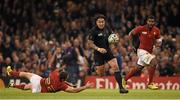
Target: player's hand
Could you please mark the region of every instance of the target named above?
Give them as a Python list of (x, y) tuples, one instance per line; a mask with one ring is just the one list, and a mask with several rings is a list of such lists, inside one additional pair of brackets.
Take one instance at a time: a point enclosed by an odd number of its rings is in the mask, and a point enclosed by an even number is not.
[(163, 40), (162, 36), (161, 38), (156, 40), (155, 46), (157, 47), (161, 47), (162, 43), (162, 38)]
[(100, 51), (98, 52), (105, 54), (103, 53), (107, 53), (107, 50), (103, 48), (98, 48), (97, 51)]
[(93, 88), (94, 86), (94, 84), (93, 83), (88, 81), (85, 86), (87, 88)]
[(154, 45), (157, 47), (161, 47), (161, 44), (163, 43), (158, 42)]

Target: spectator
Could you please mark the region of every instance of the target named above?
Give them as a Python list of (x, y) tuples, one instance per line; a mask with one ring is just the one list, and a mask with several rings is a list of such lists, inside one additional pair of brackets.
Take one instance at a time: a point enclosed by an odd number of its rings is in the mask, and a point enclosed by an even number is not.
[[(75, 77), (78, 77), (79, 73), (79, 66), (77, 54), (78, 52), (80, 53), (79, 58), (87, 59), (88, 63), (88, 67), (86, 67), (85, 74), (88, 71), (88, 75), (92, 75), (91, 71), (92, 70), (87, 70), (93, 68), (93, 57), (92, 53), (88, 47), (87, 41), (88, 27), (92, 27), (94, 23), (90, 23), (93, 18), (92, 17), (97, 13), (101, 13), (107, 16), (107, 21), (112, 22), (108, 25), (114, 27), (114, 31), (119, 33), (120, 37), (120, 43), (122, 58), (122, 67), (125, 72), (129, 70), (133, 66), (137, 59), (135, 54), (129, 51), (128, 44), (129, 46), (127, 35), (130, 30), (138, 25), (144, 24), (145, 17), (151, 14), (155, 16), (158, 22), (157, 25), (161, 30), (163, 38), (163, 43), (160, 50), (161, 53), (157, 53), (157, 56), (160, 60), (164, 57), (169, 57), (163, 60), (170, 61), (165, 64), (162, 59), (159, 63), (161, 65), (160, 69), (160, 75), (176, 75), (180, 74), (179, 68), (179, 64), (180, 38), (180, 29), (179, 20), (180, 16), (178, 8), (180, 4), (180, 0), (141, 0), (141, 2), (138, 0), (77, 0), (74, 1), (70, 0), (65, 1), (51, 0), (38, 1), (36, 0), (24, 1), (20, 1), (2, 0), (0, 3), (0, 53), (0, 63), (1, 71), (5, 72), (5, 66), (9, 64), (16, 65), (13, 67), (17, 70), (35, 72), (44, 76), (48, 73), (48, 64), (51, 57), (57, 46), (60, 46), (65, 57), (66, 63), (68, 63), (68, 70), (72, 70), (76, 74)], [(73, 41), (76, 41), (79, 40), (80, 49), (75, 52), (75, 47), (71, 45), (67, 46)], [(69, 52), (74, 57), (68, 58), (67, 56)], [(164, 70), (171, 71), (168, 73), (164, 73)], [(76, 65), (71, 66), (71, 63), (73, 63)], [(68, 43), (64, 42), (69, 39)], [(146, 70), (142, 73), (145, 74)], [(167, 65), (171, 65), (168, 68)], [(70, 68), (73, 67), (73, 70)]]

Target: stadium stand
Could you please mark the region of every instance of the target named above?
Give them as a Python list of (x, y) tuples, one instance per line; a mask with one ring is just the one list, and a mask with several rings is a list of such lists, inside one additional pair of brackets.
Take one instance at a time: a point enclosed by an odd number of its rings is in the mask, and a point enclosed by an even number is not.
[[(13, 69), (19, 71), (29, 71), (45, 77), (48, 76), (50, 66), (49, 62), (57, 46), (61, 48), (61, 53), (57, 55), (54, 66), (59, 68), (63, 59), (67, 65), (65, 69), (70, 72), (72, 77), (78, 78), (78, 77), (82, 78), (87, 75), (96, 75), (92, 72), (93, 66), (92, 52), (87, 43), (88, 30), (95, 24), (92, 23), (93, 17), (96, 13), (101, 13), (107, 16), (109, 22), (114, 31), (119, 33), (120, 37), (120, 52), (122, 56), (122, 68), (124, 73), (128, 72), (131, 67), (135, 66), (137, 58), (136, 54), (128, 50), (128, 32), (137, 25), (141, 25), (145, 23), (144, 21), (148, 15), (155, 15), (157, 22), (158, 20), (157, 26), (161, 29), (161, 33), (163, 37), (163, 43), (160, 49), (156, 49), (155, 53), (159, 61), (158, 71), (156, 73), (157, 76), (171, 76), (180, 75), (180, 13), (179, 13), (180, 0), (12, 0), (1, 0), (0, 3), (0, 76), (6, 76), (6, 67), (9, 65), (13, 66)], [(146, 69), (139, 75), (146, 75)], [(77, 80), (73, 80), (71, 80), (74, 84)]]

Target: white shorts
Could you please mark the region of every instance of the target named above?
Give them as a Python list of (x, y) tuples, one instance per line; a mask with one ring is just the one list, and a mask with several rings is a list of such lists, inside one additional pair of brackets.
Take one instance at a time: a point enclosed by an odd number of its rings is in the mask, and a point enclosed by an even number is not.
[(32, 93), (40, 93), (41, 91), (41, 89), (40, 80), (43, 78), (35, 74), (34, 73), (30, 79), (30, 81), (32, 85)]
[(139, 57), (137, 64), (143, 66), (149, 65), (152, 59), (155, 58), (155, 55), (150, 54), (150, 53), (145, 50), (141, 49), (138, 49), (137, 51), (138, 59)]

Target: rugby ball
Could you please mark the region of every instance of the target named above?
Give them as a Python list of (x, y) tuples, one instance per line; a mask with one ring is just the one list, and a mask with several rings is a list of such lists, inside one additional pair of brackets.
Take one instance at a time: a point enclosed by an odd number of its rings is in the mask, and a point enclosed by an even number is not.
[(117, 34), (110, 34), (108, 38), (108, 42), (111, 43), (117, 43), (119, 40), (119, 38)]

